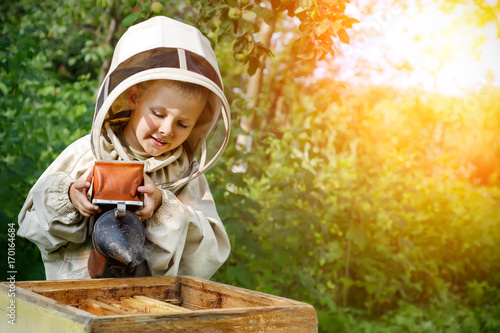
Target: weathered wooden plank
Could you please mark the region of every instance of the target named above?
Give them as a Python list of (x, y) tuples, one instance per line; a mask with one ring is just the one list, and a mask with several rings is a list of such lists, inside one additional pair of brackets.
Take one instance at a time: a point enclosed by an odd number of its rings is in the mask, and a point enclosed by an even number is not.
[(178, 277), (163, 277), (163, 284), (161, 278), (155, 277), (137, 279), (105, 279), (85, 280), (84, 284), (81, 280), (45, 281), (21, 282), (17, 284), (20, 287), (37, 293), (65, 304), (77, 306), (80, 299), (87, 298), (94, 299), (98, 297), (117, 299), (128, 296), (139, 295), (147, 296), (162, 300), (165, 299), (176, 305), (181, 305), (182, 301), (180, 297), (180, 285)]
[(139, 309), (141, 311), (148, 313), (165, 313), (180, 312), (191, 311), (180, 307), (173, 306), (169, 307), (166, 302), (161, 305), (157, 303), (153, 304), (149, 301), (135, 297), (122, 297), (120, 300), (122, 304), (125, 304), (131, 307)]
[(128, 332), (195, 332), (233, 332), (237, 333), (258, 332), (309, 333), (317, 332), (316, 314), (312, 307), (299, 308), (279, 307), (267, 307), (265, 308), (250, 308), (207, 310), (194, 311), (190, 313), (181, 313), (174, 316), (163, 314), (152, 314), (140, 316), (127, 316), (117, 322), (108, 317), (100, 317), (98, 321), (93, 321), (92, 332), (96, 333)]
[(60, 290), (83, 289), (108, 288), (111, 287), (117, 288), (151, 286), (157, 286), (178, 285), (181, 277), (173, 276), (156, 276), (154, 277), (128, 278), (115, 279), (115, 278), (80, 280), (74, 280), (24, 281), (17, 282), (16, 286), (29, 290), (37, 292), (38, 291)]
[(190, 277), (185, 280), (181, 279), (181, 291), (183, 302), (182, 306), (192, 310), (207, 309), (221, 309), (266, 306), (275, 306), (291, 304), (304, 304), (283, 298), (258, 292), (235, 287), (228, 287), (227, 285), (200, 279)]
[(12, 298), (8, 296), (7, 286), (0, 283), (0, 318), (0, 332), (18, 333), (37, 332), (45, 332), (49, 333), (70, 332), (78, 333), (82, 332), (90, 332), (91, 327), (90, 323), (95, 316), (91, 314), (68, 305), (62, 304), (54, 300), (42, 297), (36, 294), (20, 288), (16, 288), (15, 293), (15, 325), (11, 325), (7, 322), (9, 311), (8, 306)]
[(133, 298), (140, 301), (149, 306), (158, 308), (164, 310), (164, 312), (191, 312), (191, 310), (178, 306), (170, 304), (166, 302), (157, 300), (149, 297), (138, 295), (134, 295)]
[(90, 313), (100, 316), (117, 315), (121, 315), (128, 314), (126, 311), (99, 301), (92, 299), (82, 299), (79, 301), (80, 306), (79, 308)]
[(118, 288), (112, 287), (104, 288), (80, 289), (82, 290), (75, 289), (71, 289), (63, 292), (62, 290), (38, 291), (36, 292), (39, 294), (49, 298), (54, 299), (62, 303), (76, 306), (81, 298), (88, 298), (95, 299), (99, 297), (114, 299), (136, 295), (142, 295), (159, 299), (168, 299), (172, 304), (180, 305), (182, 301), (180, 295), (180, 289), (172, 289), (167, 286), (142, 286), (140, 287), (130, 287)]
[(117, 300), (113, 299), (105, 298), (101, 297), (97, 297), (97, 299), (96, 300), (122, 310), (126, 312), (128, 314), (137, 314), (146, 313), (136, 308), (128, 306)]

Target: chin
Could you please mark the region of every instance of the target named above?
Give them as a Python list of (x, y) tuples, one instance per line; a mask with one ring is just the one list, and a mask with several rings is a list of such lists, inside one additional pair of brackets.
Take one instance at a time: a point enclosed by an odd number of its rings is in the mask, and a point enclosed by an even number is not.
[(150, 151), (146, 151), (146, 153), (154, 157), (156, 157), (160, 156), (166, 152)]
[(143, 148), (144, 152), (154, 157), (157, 157), (167, 153), (176, 149), (179, 146), (173, 147), (170, 145), (167, 147), (159, 147), (152, 145), (146, 145), (148, 146), (143, 146)]
[(154, 157), (157, 157), (162, 155), (170, 151), (170, 149), (160, 150), (156, 149), (152, 149), (150, 150), (146, 150), (146, 153)]

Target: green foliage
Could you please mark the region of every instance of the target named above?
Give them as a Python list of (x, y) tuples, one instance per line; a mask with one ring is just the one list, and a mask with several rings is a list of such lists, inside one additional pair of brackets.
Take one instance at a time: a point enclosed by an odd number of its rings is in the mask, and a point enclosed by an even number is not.
[[(297, 84), (281, 92), (288, 103), (287, 118), (280, 118), (278, 114), (255, 135), (253, 151), (245, 157), (237, 150), (230, 150), (211, 173), (212, 187), (226, 190), (214, 192), (221, 215), (231, 236), (233, 249), (229, 262), (216, 275), (217, 280), (308, 302), (315, 306), (322, 331), (370, 332), (403, 331), (494, 331), (499, 328), (498, 311), (500, 273), (500, 218), (498, 214), (500, 190), (497, 186), (478, 186), (468, 157), (467, 145), (490, 147), (496, 144), (496, 137), (486, 136), (494, 141), (478, 142), (474, 133), (500, 129), (489, 122), (477, 122), (483, 118), (500, 116), (494, 106), (500, 95), (493, 93), (480, 101), (481, 105), (474, 114), (454, 114), (465, 101), (430, 95), (413, 98), (405, 93), (387, 89), (353, 93), (335, 86), (325, 87), (329, 98), (320, 90), (313, 92), (308, 85)], [(238, 159), (248, 163), (247, 173), (223, 176)], [(444, 293), (449, 299), (445, 301), (435, 298)]]
[(397, 309), (387, 314), (382, 316), (377, 320), (366, 318), (359, 318), (355, 311), (346, 310), (339, 311), (342, 315), (340, 321), (336, 315), (329, 318), (332, 324), (327, 331), (331, 328), (337, 328), (341, 331), (360, 333), (373, 332), (446, 332), (496, 332), (500, 327), (500, 321), (498, 320), (500, 313), (500, 309), (497, 304), (483, 306), (481, 307), (463, 305), (461, 299), (451, 294), (444, 293), (435, 297), (425, 306), (421, 307), (411, 304), (402, 302)]
[[(343, 16), (343, 1), (272, 1), (272, 8), (264, 8), (261, 1), (211, 1), (163, 2), (152, 11), (150, 2), (141, 0), (40, 2), (27, 0), (2, 4), (0, 47), (0, 142), (1, 220), (0, 247), (6, 249), (6, 224), (14, 222), (28, 192), (40, 174), (67, 144), (89, 132), (96, 90), (114, 44), (127, 26), (155, 15), (167, 15), (198, 26), (215, 45), (233, 115), (232, 143), (216, 166), (207, 173), (220, 215), (231, 239), (232, 253), (228, 261), (215, 275), (214, 280), (312, 303), (318, 314), (321, 331), (372, 332), (499, 331), (500, 237), (498, 171), (499, 93), (489, 88), (471, 104), (465, 100), (379, 88), (365, 91), (325, 80), (309, 84), (316, 60), (330, 52), (330, 34), (348, 43), (346, 31), (355, 21)], [(254, 40), (261, 19), (269, 23), (291, 16), (299, 18), (300, 31), (280, 50), (276, 50), (264, 84), (262, 103), (256, 110), (247, 110), (241, 91), (250, 73), (260, 64), (260, 55), (271, 52)], [(18, 280), (44, 279), (39, 252), (34, 245), (18, 237), (16, 245)], [(251, 154), (235, 147), (235, 136), (245, 133), (238, 127), (240, 118), (256, 111), (258, 125)], [(230, 172), (238, 164), (249, 165), (245, 173)], [(286, 34), (285, 24), (277, 24), (277, 32)], [(4, 258), (0, 270), (6, 272)]]
[[(2, 31), (0, 59), (1, 92), (0, 107), (2, 111), (0, 115), (0, 182), (6, 185), (0, 195), (1, 202), (0, 215), (2, 219), (0, 246), (6, 250), (6, 236), (7, 224), (13, 222), (17, 224), (16, 217), (29, 190), (41, 173), (66, 145), (89, 131), (94, 101), (94, 91), (96, 84), (89, 74), (79, 75), (79, 69), (74, 71), (75, 81), (68, 80), (72, 49), (53, 49), (53, 43), (60, 43), (52, 31), (58, 30), (56, 21), (52, 27), (47, 25), (45, 16), (40, 13), (35, 5), (28, 3), (24, 6), (13, 5), (6, 8), (6, 21), (2, 22)], [(17, 239), (17, 267), (29, 267), (33, 269), (19, 269), (18, 279), (43, 279), (45, 274), (39, 258), (39, 253), (36, 247), (23, 239)], [(58, 54), (63, 53), (68, 62), (61, 64)], [(6, 260), (1, 261), (2, 274), (6, 274)]]
[(140, 21), (156, 15), (168, 15), (195, 26), (212, 41), (213, 46), (228, 43), (232, 45), (232, 53), (235, 60), (246, 65), (248, 74), (253, 75), (259, 67), (264, 66), (262, 55), (273, 54), (271, 50), (256, 40), (256, 36), (264, 22), (273, 27), (281, 16), (295, 17), (299, 19), (298, 28), (299, 32), (292, 40), (292, 50), (298, 60), (313, 61), (324, 59), (329, 55), (334, 55), (333, 39), (337, 38), (344, 43), (349, 43), (349, 37), (346, 30), (351, 28), (358, 21), (345, 15), (345, 1), (306, 1), (298, 0), (276, 1), (248, 1), (231, 0), (216, 2), (204, 0), (191, 0), (183, 4), (163, 0), (150, 3), (146, 1), (133, 1), (134, 10), (121, 21), (124, 27), (128, 27)]

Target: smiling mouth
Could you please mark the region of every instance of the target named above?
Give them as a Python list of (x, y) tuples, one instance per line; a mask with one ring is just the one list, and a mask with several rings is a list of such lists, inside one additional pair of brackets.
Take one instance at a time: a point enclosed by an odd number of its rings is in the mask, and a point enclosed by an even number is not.
[(155, 144), (162, 146), (168, 144), (168, 142), (161, 140), (153, 136), (150, 138), (152, 138)]

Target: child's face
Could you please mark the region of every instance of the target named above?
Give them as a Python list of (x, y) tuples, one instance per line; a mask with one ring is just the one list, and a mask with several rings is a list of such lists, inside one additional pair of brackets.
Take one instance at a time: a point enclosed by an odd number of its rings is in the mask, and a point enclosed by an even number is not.
[(203, 110), (206, 103), (205, 99), (184, 96), (178, 89), (157, 83), (152, 85), (142, 95), (137, 86), (130, 87), (129, 100), (129, 105), (132, 112), (131, 116), (124, 130), (124, 135), (125, 139), (130, 146), (135, 149), (153, 156), (159, 156), (178, 147), (187, 139)]

